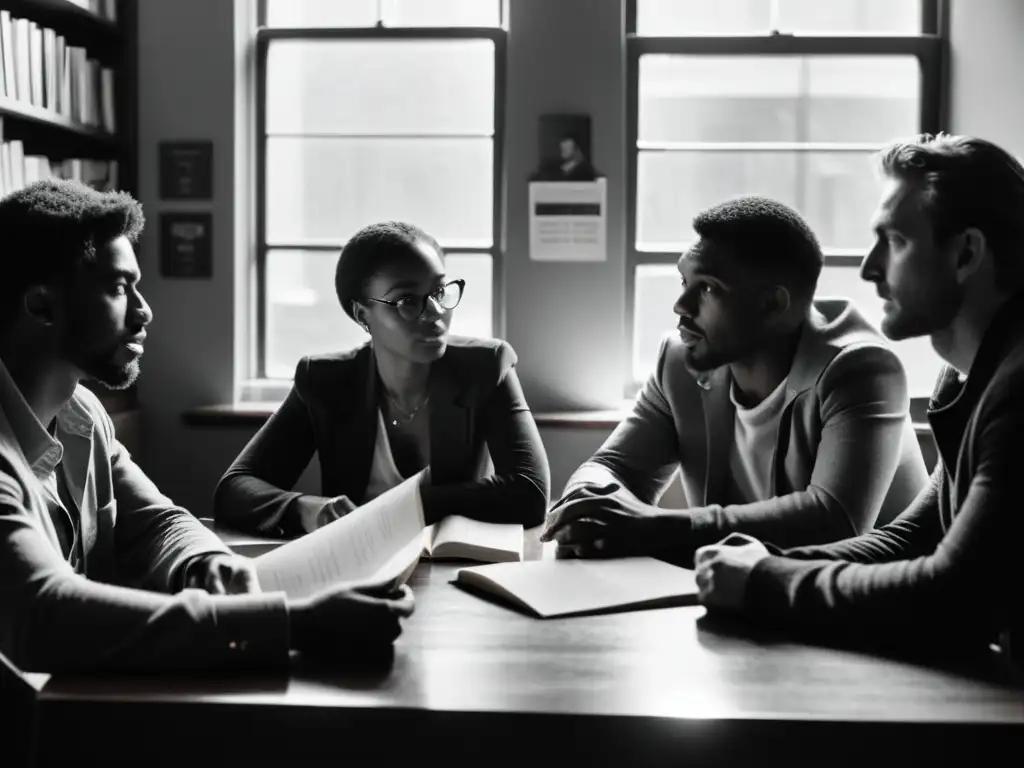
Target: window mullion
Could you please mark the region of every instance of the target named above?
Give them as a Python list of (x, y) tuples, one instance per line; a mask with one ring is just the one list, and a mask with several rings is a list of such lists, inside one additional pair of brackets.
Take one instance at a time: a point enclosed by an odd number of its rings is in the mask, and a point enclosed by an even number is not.
[(769, 30), (773, 33), (778, 33), (781, 31), (780, 24), (779, 0), (769, 0)]

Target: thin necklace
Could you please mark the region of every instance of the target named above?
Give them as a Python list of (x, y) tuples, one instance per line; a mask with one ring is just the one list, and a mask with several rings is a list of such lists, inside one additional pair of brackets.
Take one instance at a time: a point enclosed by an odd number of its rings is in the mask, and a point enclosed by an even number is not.
[(398, 403), (392, 394), (385, 387), (384, 389), (386, 398), (394, 409), (398, 411), (404, 418), (401, 420), (392, 417), (391, 422), (393, 426), (407, 425), (413, 421), (419, 411), (429, 400), (429, 395), (426, 396), (417, 407), (410, 412), (406, 412)]

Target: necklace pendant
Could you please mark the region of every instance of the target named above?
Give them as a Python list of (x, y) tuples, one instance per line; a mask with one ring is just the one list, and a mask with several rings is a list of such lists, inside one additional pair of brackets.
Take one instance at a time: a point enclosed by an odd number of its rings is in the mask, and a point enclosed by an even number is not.
[(392, 425), (397, 427), (398, 425), (398, 421), (394, 419), (392, 421)]

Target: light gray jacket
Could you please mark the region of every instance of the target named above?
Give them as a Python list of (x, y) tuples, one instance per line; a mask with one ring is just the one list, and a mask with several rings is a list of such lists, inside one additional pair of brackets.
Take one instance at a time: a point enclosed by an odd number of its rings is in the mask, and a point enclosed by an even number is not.
[[(97, 398), (81, 385), (57, 417), (55, 437), (50, 435), (30, 409), (5, 367), (0, 361), (0, 652), (23, 671), (179, 670), (287, 664), (289, 647), (288, 612), (283, 593), (215, 597), (194, 588), (181, 591), (188, 562), (202, 555), (229, 552), (222, 542), (187, 511), (175, 505), (155, 487), (116, 439), (111, 421)], [(82, 559), (77, 572), (68, 561), (55, 526), (48, 507), (40, 476), (62, 471), (77, 512)]]
[(730, 450), (733, 442), (735, 411), (730, 396), (731, 376), (727, 366), (713, 372), (700, 383), (684, 363), (684, 348), (676, 333), (665, 337), (661, 345), (655, 370), (638, 395), (632, 413), (620, 424), (593, 457), (570, 476), (564, 494), (583, 483), (603, 484), (614, 478), (644, 503), (656, 503), (678, 467), (691, 515), (694, 547), (716, 542), (732, 531), (743, 532), (782, 547), (832, 541), (856, 535), (889, 521), (906, 509), (927, 483), (928, 476), (910, 418), (906, 375), (901, 363), (888, 344), (849, 301), (839, 299), (815, 300), (809, 322), (805, 325), (788, 378), (772, 466), (772, 498), (748, 504), (725, 504)]

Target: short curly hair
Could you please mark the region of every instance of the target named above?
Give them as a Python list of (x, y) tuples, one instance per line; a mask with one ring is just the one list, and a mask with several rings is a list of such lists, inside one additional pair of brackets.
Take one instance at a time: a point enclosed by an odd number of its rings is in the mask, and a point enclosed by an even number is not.
[(354, 320), (353, 303), (364, 299), (366, 285), (383, 263), (389, 259), (407, 252), (418, 241), (422, 240), (434, 248), (443, 259), (445, 254), (436, 239), (415, 225), (400, 221), (387, 221), (366, 226), (353, 235), (346, 243), (341, 252), (336, 266), (335, 289), (342, 308), (347, 315)]
[(940, 243), (972, 226), (983, 232), (992, 252), (997, 279), (1013, 285), (1024, 284), (1024, 166), (1006, 150), (989, 141), (977, 137), (940, 133), (935, 135), (924, 133), (909, 139), (894, 141), (877, 155), (881, 171), (887, 177), (912, 181), (922, 186), (921, 206), (931, 221), (935, 238)]
[(758, 196), (744, 196), (728, 200), (698, 213), (691, 224), (701, 239), (730, 247), (739, 262), (746, 268), (782, 281), (800, 298), (809, 302), (813, 297), (824, 261), (822, 252), (817, 238), (805, 220), (792, 208), (775, 200)]
[(78, 265), (95, 261), (97, 249), (123, 235), (135, 245), (146, 223), (141, 204), (124, 192), (101, 192), (78, 182), (59, 179), (47, 179), (33, 183), (0, 199), (0, 262), (3, 276), (0, 280), (0, 325), (6, 326), (16, 317), (22, 296), (30, 286), (54, 282), (71, 275)]

